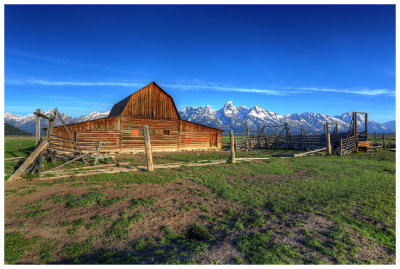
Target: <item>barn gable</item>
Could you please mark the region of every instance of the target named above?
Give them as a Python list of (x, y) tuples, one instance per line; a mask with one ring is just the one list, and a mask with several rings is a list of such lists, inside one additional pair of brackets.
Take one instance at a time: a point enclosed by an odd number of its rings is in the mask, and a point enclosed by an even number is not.
[(117, 116), (125, 116), (137, 118), (144, 118), (167, 119), (180, 119), (180, 116), (172, 98), (154, 82), (144, 87), (138, 91), (132, 94), (123, 100), (114, 105), (108, 117)]

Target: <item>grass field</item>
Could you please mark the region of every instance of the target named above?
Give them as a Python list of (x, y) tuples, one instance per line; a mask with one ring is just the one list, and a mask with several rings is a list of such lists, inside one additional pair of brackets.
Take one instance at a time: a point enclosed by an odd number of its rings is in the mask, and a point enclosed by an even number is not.
[[(312, 156), (300, 158), (272, 158), (266, 161), (241, 162), (199, 167), (182, 166), (174, 169), (157, 169), (153, 172), (135, 172), (97, 175), (51, 181), (39, 181), (5, 182), (5, 262), (9, 264), (63, 264), (67, 263), (92, 264), (366, 264), (395, 264), (395, 152), (383, 150), (376, 153), (358, 152), (345, 157), (333, 156)], [(155, 154), (155, 163), (182, 162), (187, 163), (202, 160), (227, 159), (229, 152), (182, 153)], [(6, 152), (13, 154), (26, 151), (33, 145), (26, 141), (17, 146), (6, 139)], [(259, 150), (239, 153), (238, 156), (269, 156), (276, 151)], [(144, 158), (139, 155), (129, 157), (134, 164), (143, 164)]]

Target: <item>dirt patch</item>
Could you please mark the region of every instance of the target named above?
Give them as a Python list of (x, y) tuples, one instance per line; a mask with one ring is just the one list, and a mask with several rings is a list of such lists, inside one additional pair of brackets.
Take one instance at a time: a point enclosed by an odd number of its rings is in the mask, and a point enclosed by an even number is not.
[[(133, 213), (138, 212), (145, 212), (145, 217), (139, 222), (128, 227), (129, 239), (115, 242), (114, 247), (118, 249), (123, 249), (129, 246), (131, 242), (143, 237), (150, 237), (159, 238), (163, 236), (162, 228), (168, 226), (178, 233), (184, 233), (188, 225), (198, 223), (203, 225), (208, 222), (203, 218), (208, 215), (214, 217), (222, 215), (227, 209), (241, 210), (243, 206), (218, 198), (207, 188), (188, 180), (180, 180), (167, 184), (136, 184), (126, 185), (122, 189), (112, 183), (102, 184), (90, 184), (83, 181), (76, 181), (71, 183), (57, 184), (50, 186), (32, 186), (32, 182), (12, 182), (6, 183), (6, 190), (18, 190), (14, 193), (11, 193), (5, 197), (5, 233), (16, 232), (29, 233), (29, 236), (40, 236), (46, 239), (57, 239), (60, 243), (59, 250), (67, 243), (78, 242), (84, 242), (93, 232), (82, 227), (73, 235), (68, 234), (69, 227), (60, 227), (62, 222), (73, 222), (80, 219), (84, 219), (86, 224), (91, 223), (91, 218), (98, 216), (107, 217), (110, 221), (104, 225), (110, 226), (120, 218), (121, 212)], [(51, 196), (64, 197), (69, 194), (77, 196), (81, 196), (94, 191), (89, 188), (97, 188), (96, 192), (105, 193), (107, 199), (128, 195), (129, 199), (110, 206), (106, 206), (95, 203), (87, 207), (68, 208), (65, 203), (56, 204), (51, 200)], [(48, 210), (48, 212), (35, 218), (16, 217), (16, 212), (24, 213), (26, 205), (31, 203), (35, 205), (40, 204), (42, 209)], [(149, 208), (141, 207), (130, 209), (131, 199), (150, 198), (155, 199), (155, 203)], [(36, 263), (40, 262), (36, 252), (20, 260), (21, 263)], [(96, 237), (93, 244), (95, 249), (103, 248), (106, 241), (104, 237)], [(38, 190), (28, 195), (20, 196), (19, 194), (31, 189)], [(60, 261), (61, 258), (56, 258), (55, 262)]]

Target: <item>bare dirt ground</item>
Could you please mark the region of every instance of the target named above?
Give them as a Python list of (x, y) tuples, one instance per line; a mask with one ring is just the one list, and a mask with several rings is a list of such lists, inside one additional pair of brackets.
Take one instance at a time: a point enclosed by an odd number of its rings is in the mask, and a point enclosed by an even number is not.
[[(162, 227), (168, 226), (178, 233), (184, 233), (187, 226), (194, 223), (206, 224), (204, 216), (209, 215), (216, 217), (220, 216), (229, 208), (235, 210), (243, 210), (243, 206), (218, 198), (213, 195), (204, 197), (193, 193), (190, 189), (197, 189), (196, 193), (212, 193), (209, 189), (190, 181), (177, 181), (167, 184), (148, 184), (127, 186), (123, 189), (113, 188), (111, 183), (105, 184), (90, 184), (84, 183), (78, 186), (79, 182), (32, 188), (32, 182), (17, 181), (6, 183), (6, 189), (11, 190), (24, 188), (29, 189), (38, 189), (33, 193), (22, 197), (16, 193), (12, 193), (6, 196), (5, 203), (5, 233), (16, 232), (27, 233), (31, 236), (41, 236), (48, 239), (56, 239), (61, 242), (59, 249), (66, 243), (70, 242), (72, 238), (67, 232), (68, 228), (60, 228), (61, 222), (72, 222), (81, 218), (85, 219), (85, 223), (89, 223), (91, 218), (95, 216), (102, 216), (117, 219), (122, 211), (130, 211), (129, 206), (131, 199), (144, 198), (152, 198), (157, 200), (150, 210), (146, 210), (146, 217), (137, 225), (132, 226), (129, 230), (129, 241), (118, 243), (115, 247), (123, 250), (130, 242), (143, 237), (153, 237), (158, 238), (162, 237)], [(98, 191), (106, 193), (108, 198), (128, 195), (131, 198), (111, 206), (103, 206), (96, 203), (89, 207), (67, 208), (64, 203), (55, 204), (49, 199), (53, 196), (65, 196), (69, 194), (80, 196), (91, 192), (91, 188), (98, 188)], [(42, 206), (50, 211), (35, 219), (16, 218), (15, 215), (19, 212), (23, 212), (23, 206), (31, 203), (35, 204), (41, 201), (45, 201)], [(191, 208), (190, 211), (181, 210), (181, 205), (190, 203), (209, 209), (210, 213), (205, 212), (199, 208)], [(80, 229), (74, 237), (82, 241), (90, 237), (90, 233), (85, 229)], [(40, 263), (35, 253), (24, 258), (20, 263)], [(101, 238), (97, 238), (93, 244), (102, 247), (105, 241)], [(61, 257), (53, 262), (61, 261)]]

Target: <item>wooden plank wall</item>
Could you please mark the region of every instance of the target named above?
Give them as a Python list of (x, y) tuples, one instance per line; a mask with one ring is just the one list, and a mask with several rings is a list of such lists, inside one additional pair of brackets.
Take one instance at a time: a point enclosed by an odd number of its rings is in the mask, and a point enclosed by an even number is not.
[[(80, 147), (82, 151), (92, 150), (98, 143), (97, 141), (102, 140), (103, 144), (100, 152), (137, 152), (144, 151), (144, 146), (143, 125), (149, 125), (150, 139), (153, 151), (166, 151), (206, 149), (221, 149), (222, 131), (216, 129), (177, 119), (141, 119), (130, 117), (113, 117), (69, 125), (67, 126), (76, 140), (88, 140), (94, 142), (87, 142), (83, 141)], [(74, 150), (73, 145), (62, 140), (64, 139), (59, 139), (51, 142), (59, 145), (51, 145), (52, 148), (57, 148), (69, 150)], [(53, 134), (61, 137), (70, 142), (69, 136), (63, 127), (54, 127)]]
[[(105, 118), (94, 120), (79, 123), (71, 124), (68, 125), (68, 129), (71, 131), (82, 130), (108, 130), (106, 131), (115, 130), (119, 130), (119, 125), (120, 117), (111, 117), (109, 118)], [(57, 130), (60, 129), (64, 130), (64, 127), (60, 126), (56, 126), (53, 130)]]
[[(119, 144), (118, 146), (119, 139), (120, 117), (112, 117), (110, 118), (106, 118), (89, 121), (78, 123), (68, 125), (68, 128), (71, 132), (74, 139), (81, 140), (89, 140), (94, 142), (82, 141), (82, 145), (78, 145), (81, 150), (85, 152), (88, 150), (93, 150), (94, 147), (98, 146), (98, 141), (102, 140), (103, 144), (101, 152), (114, 152), (119, 150)], [(51, 148), (58, 149), (68, 150), (73, 151), (75, 150), (74, 145), (70, 143), (71, 141), (68, 135), (63, 126), (58, 126), (53, 128), (53, 134), (59, 136), (63, 137), (68, 141), (63, 141), (63, 139), (54, 137), (55, 140), (51, 141), (51, 143), (58, 143), (58, 146), (50, 145)]]
[(158, 87), (153, 83), (148, 85), (140, 90), (132, 94), (126, 106), (121, 115), (122, 116), (128, 116), (138, 118), (180, 119), (180, 118), (172, 99)]
[[(149, 129), (151, 146), (153, 151), (164, 151), (178, 150), (178, 120), (145, 119), (137, 119), (130, 117), (121, 117), (121, 152), (144, 151), (144, 142), (143, 125), (148, 125)], [(169, 132), (167, 134), (163, 132)]]
[(82, 151), (92, 150), (99, 145), (97, 141), (101, 140), (102, 144), (101, 151), (104, 152), (115, 152), (119, 151), (119, 138), (120, 134), (119, 131), (112, 131), (92, 130), (80, 130), (76, 132), (76, 138), (79, 144), (79, 140), (83, 140), (94, 141), (92, 142), (82, 141), (82, 145), (78, 145)]
[(186, 121), (181, 120), (181, 130), (180, 147), (183, 149), (198, 149), (217, 148), (221, 149), (222, 144), (221, 146), (222, 131), (216, 130), (216, 129), (201, 125)]

